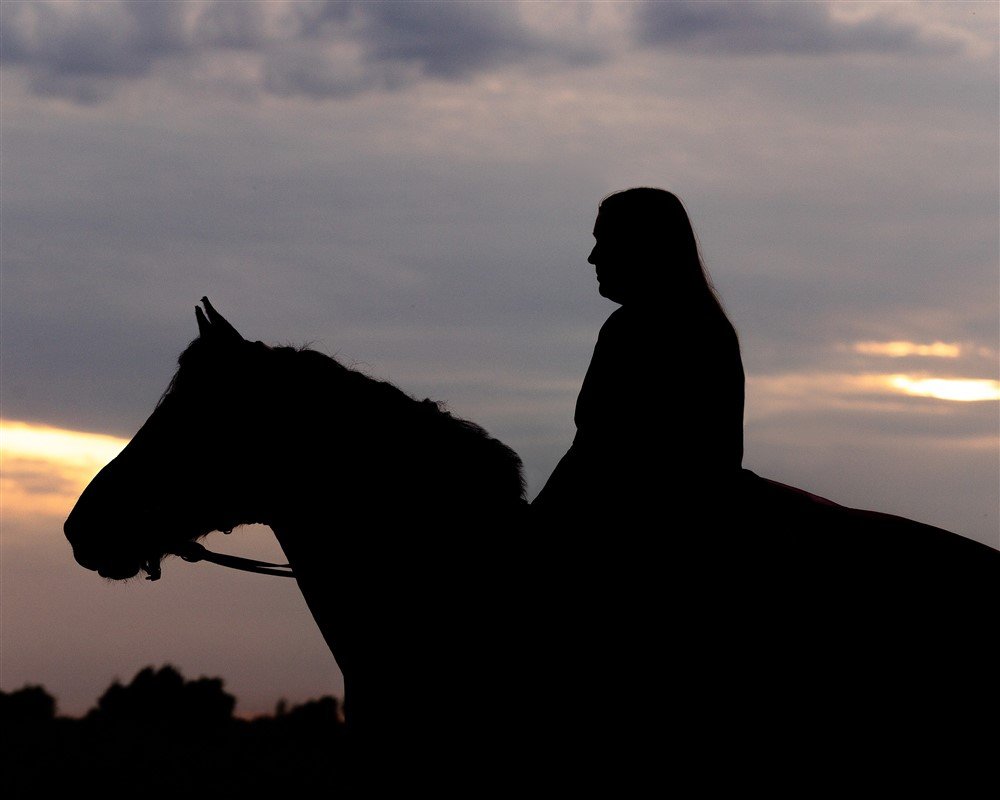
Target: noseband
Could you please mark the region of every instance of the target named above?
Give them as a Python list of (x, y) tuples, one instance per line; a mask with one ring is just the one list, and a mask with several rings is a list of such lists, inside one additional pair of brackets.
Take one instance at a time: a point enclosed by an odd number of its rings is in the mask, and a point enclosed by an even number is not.
[[(197, 542), (191, 541), (172, 549), (171, 553), (190, 563), (201, 561), (206, 561), (230, 568), (261, 574), (272, 575), (282, 577), (295, 577), (290, 564), (279, 564), (217, 553), (209, 550)], [(147, 580), (154, 581), (161, 577), (161, 571), (158, 564), (150, 563), (145, 567), (148, 573)]]

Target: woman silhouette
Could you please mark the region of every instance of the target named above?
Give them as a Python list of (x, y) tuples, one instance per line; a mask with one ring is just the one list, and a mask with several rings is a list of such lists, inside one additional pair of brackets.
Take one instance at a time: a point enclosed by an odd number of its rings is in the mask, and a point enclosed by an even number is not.
[(743, 447), (744, 374), (737, 335), (723, 309), (702, 264), (692, 226), (680, 200), (667, 190), (635, 187), (606, 197), (601, 203), (593, 232), (596, 243), (587, 261), (595, 266), (601, 295), (621, 305), (603, 325), (577, 401), (575, 440), (532, 505), (546, 513), (621, 521), (669, 506), (676, 513), (706, 508), (705, 503), (733, 488), (740, 475)]

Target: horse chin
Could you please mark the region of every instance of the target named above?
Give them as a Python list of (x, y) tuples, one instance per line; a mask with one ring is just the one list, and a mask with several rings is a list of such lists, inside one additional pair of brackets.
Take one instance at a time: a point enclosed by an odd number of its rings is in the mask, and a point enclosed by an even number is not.
[(135, 577), (140, 572), (140, 566), (136, 565), (120, 565), (116, 564), (114, 565), (104, 566), (97, 569), (98, 575), (104, 578), (116, 581), (124, 581)]
[(87, 568), (96, 571), (100, 577), (114, 581), (126, 581), (134, 578), (142, 572), (146, 573), (149, 579), (154, 580), (160, 578), (160, 557), (143, 558), (129, 557), (104, 560), (87, 560), (81, 561), (78, 557), (77, 561)]

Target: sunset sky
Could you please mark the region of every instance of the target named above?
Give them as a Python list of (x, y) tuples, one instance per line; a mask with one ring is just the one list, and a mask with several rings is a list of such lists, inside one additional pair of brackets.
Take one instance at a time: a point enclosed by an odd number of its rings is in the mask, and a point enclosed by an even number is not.
[[(588, 256), (597, 204), (609, 191), (649, 184), (676, 191), (688, 208), (709, 270), (739, 334), (747, 376), (745, 467), (844, 504), (905, 515), (1000, 547), (1000, 257), (997, 2), (343, 3), (299, 2), (4, 2), (0, 6), (0, 95), (2, 524), (0, 688), (42, 682), (59, 700), (61, 713), (82, 714), (114, 677), (127, 680), (146, 664), (174, 663), (187, 677), (222, 676), (244, 715), (342, 690), (338, 672), (293, 582), (168, 561), (161, 581), (110, 584), (74, 563), (61, 524), (86, 482), (142, 424), (172, 376), (178, 354), (195, 335), (194, 305), (204, 295), (250, 339), (310, 345), (477, 422), (521, 454), (533, 496), (572, 440), (575, 399), (601, 323), (616, 306), (599, 296)], [(219, 549), (282, 560), (268, 529), (257, 527), (208, 540)], [(670, 349), (649, 370), (650, 384), (697, 395), (699, 388), (671, 371)], [(233, 387), (234, 404), (253, 387)]]

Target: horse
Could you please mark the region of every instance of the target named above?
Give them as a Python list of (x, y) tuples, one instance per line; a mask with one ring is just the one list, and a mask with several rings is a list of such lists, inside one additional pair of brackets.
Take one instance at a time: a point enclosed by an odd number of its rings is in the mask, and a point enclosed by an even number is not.
[[(660, 522), (692, 533), (667, 537), (602, 521), (592, 534), (563, 534), (557, 521), (530, 513), (519, 456), (480, 427), (309, 348), (273, 347), (245, 339), (204, 297), (196, 315), (200, 335), (180, 354), (178, 370), (149, 418), (127, 446), (87, 487), (64, 525), (77, 562), (106, 578), (159, 577), (162, 560), (211, 533), (254, 522), (271, 526), (305, 599), (345, 678), (345, 713), (357, 756), (356, 779), (368, 786), (396, 779), (455, 785), (469, 777), (515, 786), (540, 769), (564, 788), (570, 774), (591, 787), (597, 773), (607, 787), (658, 773), (663, 748), (686, 753), (720, 737), (720, 724), (745, 754), (774, 743), (755, 730), (760, 718), (783, 719), (793, 734), (809, 719), (828, 732), (876, 703), (883, 722), (906, 712), (911, 693), (943, 678), (953, 698), (959, 678), (996, 664), (978, 650), (1000, 553), (944, 531), (890, 515), (855, 510), (745, 472), (737, 490), (708, 518), (674, 506)], [(696, 535), (710, 520), (717, 536)]]
[[(248, 341), (205, 300), (196, 315), (200, 335), (181, 353), (178, 370), (151, 416), (126, 447), (87, 487), (64, 525), (77, 562), (104, 577), (122, 581), (143, 572), (157, 578), (162, 560), (189, 541), (254, 522), (270, 526), (285, 553), (309, 608), (345, 676), (345, 714), (359, 750), (401, 752), (416, 741), (428, 752), (436, 730), (441, 737), (473, 712), (471, 698), (490, 692), (502, 708), (504, 652), (500, 617), (510, 601), (514, 576), (503, 564), (527, 503), (519, 456), (475, 424), (456, 417), (429, 399), (418, 401), (388, 383), (363, 375), (316, 351)], [(426, 699), (427, 709), (412, 709), (417, 694)]]

